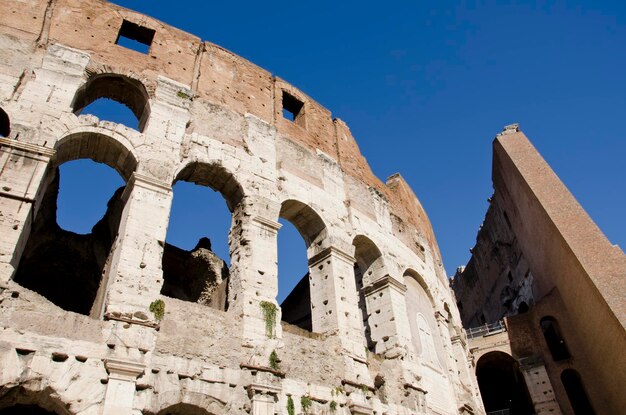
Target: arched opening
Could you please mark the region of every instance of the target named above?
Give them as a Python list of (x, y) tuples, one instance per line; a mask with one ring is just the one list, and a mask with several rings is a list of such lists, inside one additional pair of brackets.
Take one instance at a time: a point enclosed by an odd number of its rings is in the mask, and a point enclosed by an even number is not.
[[(92, 77), (77, 91), (72, 104), (73, 112), (78, 115), (90, 108), (87, 112), (98, 116), (102, 119), (118, 122), (140, 131), (144, 129), (150, 114), (149, 96), (145, 87), (140, 81), (118, 74), (99, 74)], [(134, 118), (129, 116), (125, 109), (120, 109), (114, 102), (126, 107), (134, 114)]]
[(364, 288), (383, 277), (384, 269), (382, 254), (376, 245), (368, 238), (362, 235), (357, 235), (353, 241), (355, 249), (355, 255), (354, 275), (358, 298), (358, 305), (362, 315), (362, 326), (367, 344), (366, 345), (370, 351), (374, 351), (375, 344), (371, 337), (371, 328), (369, 324), (368, 312), (366, 302)]
[[(96, 318), (100, 316), (102, 302), (95, 299), (104, 296), (105, 278), (110, 260), (112, 247), (117, 235), (125, 202), (122, 197), (124, 190), (124, 181), (128, 179), (136, 167), (136, 160), (129, 150), (113, 138), (97, 134), (87, 135), (78, 134), (60, 140), (57, 146), (57, 154), (51, 162), (37, 197), (40, 201), (29, 228), (29, 235), (14, 278), (17, 283), (40, 294), (56, 305), (64, 309)], [(100, 180), (108, 181), (104, 176), (108, 173), (117, 176), (112, 167), (125, 179), (112, 183), (111, 194), (87, 199), (87, 205), (81, 209), (79, 219), (89, 216), (86, 210), (104, 213), (94, 225), (74, 222), (60, 226), (57, 218), (60, 184), (67, 179), (79, 187), (73, 198), (68, 194), (68, 200), (63, 199), (64, 203), (76, 204), (76, 194), (83, 197), (86, 189), (94, 186)], [(99, 197), (103, 206), (94, 206), (94, 200)], [(93, 161), (106, 163), (109, 167), (98, 165)], [(123, 185), (113, 191), (117, 184)], [(90, 145), (80, 145), (89, 141)], [(95, 188), (98, 193), (103, 188)], [(89, 159), (76, 162), (77, 159)]]
[(55, 415), (58, 413), (54, 412), (48, 411), (38, 406), (34, 405), (23, 405), (19, 404), (17, 405), (11, 406), (0, 410), (0, 415)]
[(519, 304), (518, 309), (518, 314), (523, 314), (527, 312), (528, 312), (529, 308), (528, 304), (525, 302), (523, 301)]
[[(310, 207), (301, 202), (294, 200), (286, 200), (281, 206), (280, 214), (281, 222), (285, 228), (279, 231), (279, 295), (278, 300), (281, 305), (282, 321), (299, 327), (310, 332), (315, 330), (312, 313), (310, 275), (308, 268), (308, 263), (301, 254), (303, 248), (298, 242), (299, 238), (293, 229), (293, 227), (304, 241), (304, 246), (306, 250), (306, 258), (310, 259), (319, 250), (326, 235), (326, 227), (320, 216)], [(292, 263), (287, 269), (281, 267), (282, 257), (286, 255), (282, 248), (284, 241), (295, 250), (300, 251), (292, 257), (303, 258), (296, 264)], [(300, 276), (305, 266), (306, 270), (304, 276)], [(279, 301), (281, 296), (285, 296), (283, 302)], [(292, 287), (288, 295), (284, 294)], [(283, 235), (289, 237), (283, 239)]]
[(504, 411), (508, 410), (511, 415), (530, 415), (535, 413), (524, 378), (519, 368), (518, 362), (509, 355), (502, 352), (494, 351), (483, 355), (478, 361), (476, 367), (476, 375), (486, 412)]
[(164, 280), (161, 294), (184, 301), (194, 302), (224, 311), (228, 309), (228, 293), (230, 254), (234, 248), (234, 240), (229, 236), (233, 221), (233, 216), (243, 198), (243, 190), (232, 174), (218, 164), (191, 163), (178, 174), (173, 187), (173, 201), (164, 250), (162, 267)]
[(3, 137), (9, 137), (10, 133), (10, 120), (8, 115), (4, 110), (0, 108), (0, 136)]
[(409, 319), (411, 335), (415, 349), (422, 362), (431, 367), (437, 370), (441, 370), (444, 366), (443, 364), (445, 355), (443, 350), (443, 346), (434, 313), (435, 313), (434, 301), (425, 281), (419, 273), (409, 269), (404, 274), (404, 283), (407, 289), (405, 295), (406, 307)]
[(212, 413), (198, 406), (190, 404), (183, 403), (179, 403), (168, 407), (158, 412), (157, 415), (212, 415)]
[(548, 316), (541, 319), (540, 324), (544, 337), (554, 361), (561, 361), (570, 358), (570, 354), (561, 333), (558, 323), (555, 318)]
[(69, 406), (59, 400), (59, 396), (52, 388), (41, 386), (44, 389), (36, 390), (29, 389), (20, 386), (14, 387), (7, 385), (2, 385), (2, 393), (0, 397), (0, 415), (70, 415)]
[(595, 413), (588, 398), (588, 396), (578, 373), (572, 369), (565, 369), (561, 375), (561, 379), (571, 405), (575, 415), (594, 415)]

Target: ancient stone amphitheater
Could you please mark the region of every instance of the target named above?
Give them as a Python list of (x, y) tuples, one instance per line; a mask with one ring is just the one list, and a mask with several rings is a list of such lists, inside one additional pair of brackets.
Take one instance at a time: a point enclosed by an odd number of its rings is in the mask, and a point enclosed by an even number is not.
[[(465, 338), (429, 219), (402, 177), (396, 174), (383, 183), (372, 174), (346, 124), (287, 82), (222, 48), (143, 15), (100, 0), (2, 0), (0, 10), (0, 413), (115, 414), (431, 414), (483, 413)], [(201, 243), (193, 253), (177, 250), (165, 243), (172, 198), (172, 185), (178, 181), (192, 182), (220, 191), (232, 214), (229, 270)], [(55, 218), (60, 164), (85, 157), (116, 169), (127, 183), (111, 200), (106, 214), (89, 235), (77, 235), (59, 228)], [(309, 272), (282, 308), (277, 303), (277, 238), (280, 217), (292, 223), (306, 241)], [(138, 130), (80, 113), (83, 108), (102, 97), (128, 105), (139, 121)], [(128, 49), (117, 42), (124, 37), (147, 46), (147, 54)]]

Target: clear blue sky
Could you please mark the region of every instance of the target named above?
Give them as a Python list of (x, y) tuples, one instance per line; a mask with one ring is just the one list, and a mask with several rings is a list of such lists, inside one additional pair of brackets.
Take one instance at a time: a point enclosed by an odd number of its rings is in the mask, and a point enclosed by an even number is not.
[(433, 224), (448, 274), (467, 261), (491, 194), (491, 141), (504, 125), (517, 122), (544, 157), (613, 243), (626, 247), (626, 138), (622, 122), (626, 117), (626, 1), (493, 1), (471, 2), (426, 1), (386, 2), (213, 2), (197, 1), (155, 2), (119, 0), (115, 3), (142, 12), (224, 47), (292, 83), (347, 122), (376, 175), (382, 179), (399, 171), (416, 192)]

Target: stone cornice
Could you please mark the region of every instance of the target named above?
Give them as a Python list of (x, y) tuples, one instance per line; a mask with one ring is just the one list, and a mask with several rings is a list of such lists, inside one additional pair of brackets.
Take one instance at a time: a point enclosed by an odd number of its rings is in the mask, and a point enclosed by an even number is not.
[(362, 289), (365, 295), (369, 295), (379, 291), (386, 288), (392, 288), (401, 293), (405, 293), (407, 289), (405, 285), (401, 283), (387, 274), (383, 277), (374, 282), (370, 285), (365, 287)]
[(261, 216), (256, 216), (251, 219), (259, 225), (260, 225), (265, 228), (269, 228), (269, 230), (271, 230), (275, 232), (277, 232), (281, 229), (282, 225), (282, 224), (279, 223)]
[(128, 381), (133, 381), (139, 376), (144, 373), (145, 365), (134, 362), (125, 361), (116, 359), (107, 359), (104, 363), (110, 378)]
[(319, 253), (310, 258), (308, 262), (310, 267), (312, 267), (316, 265), (331, 256), (335, 256), (344, 261), (351, 264), (355, 264), (356, 260), (353, 256), (340, 249), (333, 246), (329, 246), (331, 247), (326, 248)]
[(56, 152), (54, 149), (52, 149), (34, 144), (27, 143), (14, 140), (2, 137), (0, 137), (0, 145), (9, 147), (44, 156), (50, 158), (54, 156)]

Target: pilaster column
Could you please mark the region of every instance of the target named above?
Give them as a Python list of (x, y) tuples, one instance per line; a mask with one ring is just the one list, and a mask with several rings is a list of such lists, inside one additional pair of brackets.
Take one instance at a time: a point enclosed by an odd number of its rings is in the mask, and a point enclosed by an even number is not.
[[(282, 224), (259, 215), (251, 216), (236, 211), (235, 216), (235, 225), (231, 231), (231, 235), (236, 235), (237, 240), (232, 242), (231, 263), (229, 293), (229, 310), (243, 315), (243, 338), (244, 345), (253, 346), (264, 343), (268, 338), (282, 338), (281, 320), (280, 309), (276, 301), (276, 297), (278, 290), (277, 277), (277, 234)], [(268, 303), (274, 306), (275, 310), (274, 324), (269, 337), (267, 332), (264, 312), (261, 303)]]
[(383, 354), (388, 358), (393, 359), (405, 355), (410, 346), (411, 339), (409, 322), (406, 313), (406, 303), (404, 295), (406, 291), (406, 286), (387, 274), (382, 278), (363, 288), (366, 302), (372, 341), (376, 343), (375, 352), (379, 354)]
[(108, 380), (104, 403), (103, 415), (132, 415), (133, 403), (136, 387), (135, 383), (138, 376), (144, 373), (144, 365), (132, 362), (110, 359), (105, 361), (105, 367), (109, 375)]
[(163, 282), (162, 267), (163, 248), (172, 200), (172, 190), (168, 184), (134, 172), (128, 182), (122, 197), (125, 203), (117, 238), (111, 251), (109, 272), (105, 275), (107, 292), (105, 306), (105, 317), (115, 319), (121, 317), (142, 323), (154, 318), (149, 311), (149, 305), (159, 298)]
[(6, 283), (11, 279), (17, 267), (30, 232), (33, 217), (38, 206), (36, 198), (43, 193), (40, 188), (46, 169), (56, 151), (37, 145), (21, 142), (0, 136), (0, 212), (3, 212), (0, 216), (0, 283)]
[(323, 333), (334, 333), (338, 335), (345, 354), (348, 380), (362, 384), (371, 385), (371, 380), (366, 364), (367, 360), (365, 336), (362, 327), (354, 274), (354, 257), (332, 245), (309, 259), (309, 270), (311, 299), (312, 327), (314, 332)]
[(520, 359), (520, 369), (522, 373), (530, 395), (536, 414), (542, 414), (547, 413), (556, 415), (560, 415), (561, 411), (556, 399), (553, 386), (552, 386), (546, 370), (545, 365), (542, 359), (538, 357), (528, 357)]

